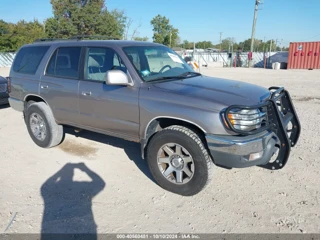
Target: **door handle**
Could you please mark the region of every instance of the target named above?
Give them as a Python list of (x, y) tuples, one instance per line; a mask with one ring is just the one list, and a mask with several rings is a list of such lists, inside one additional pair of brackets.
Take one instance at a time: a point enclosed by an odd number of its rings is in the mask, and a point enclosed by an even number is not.
[(82, 92), (82, 95), (85, 96), (91, 96), (92, 93), (90, 92)]
[(48, 85), (41, 85), (41, 89), (48, 89), (49, 88)]

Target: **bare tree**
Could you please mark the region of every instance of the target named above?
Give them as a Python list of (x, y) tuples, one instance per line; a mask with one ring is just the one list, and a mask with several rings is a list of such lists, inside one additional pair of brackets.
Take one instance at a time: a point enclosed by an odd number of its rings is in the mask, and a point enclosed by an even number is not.
[(138, 25), (137, 24), (136, 28), (134, 28), (131, 38), (132, 41), (135, 37), (135, 35), (139, 33), (138, 30), (142, 25), (141, 20)]
[(133, 22), (134, 21), (130, 18), (128, 18), (126, 24), (124, 36), (124, 40), (127, 40), (128, 38), (128, 33)]

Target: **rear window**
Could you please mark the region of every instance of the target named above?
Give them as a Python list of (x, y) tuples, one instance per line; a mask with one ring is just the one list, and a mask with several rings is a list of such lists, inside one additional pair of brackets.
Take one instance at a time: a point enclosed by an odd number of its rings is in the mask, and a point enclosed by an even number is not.
[(49, 46), (36, 46), (32, 47), (26, 47), (21, 49), (17, 55), (14, 62), (13, 69), (14, 72), (22, 73), (27, 74), (35, 74), (37, 70), (39, 65), (49, 48)]

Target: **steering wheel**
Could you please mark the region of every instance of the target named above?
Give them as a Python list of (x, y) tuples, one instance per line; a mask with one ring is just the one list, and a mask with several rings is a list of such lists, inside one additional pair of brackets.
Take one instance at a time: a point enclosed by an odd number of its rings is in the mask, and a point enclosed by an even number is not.
[(173, 68), (169, 65), (167, 65), (163, 66), (160, 70), (159, 73), (162, 73), (164, 69), (169, 68), (169, 69)]

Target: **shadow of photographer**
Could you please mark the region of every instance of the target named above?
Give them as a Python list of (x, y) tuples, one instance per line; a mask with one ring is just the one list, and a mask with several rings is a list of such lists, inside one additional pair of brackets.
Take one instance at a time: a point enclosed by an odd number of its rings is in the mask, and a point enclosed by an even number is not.
[[(98, 193), (104, 189), (105, 183), (102, 178), (91, 170), (83, 163), (74, 164), (68, 163), (59, 171), (48, 179), (41, 187), (41, 194), (44, 201), (44, 209), (42, 222), (41, 237), (42, 240), (53, 239), (57, 239), (52, 233), (71, 234), (89, 234), (87, 239), (97, 239), (97, 226), (95, 222), (92, 210), (92, 200)], [(91, 179), (91, 181), (73, 181), (74, 169), (79, 169), (88, 175)]]

